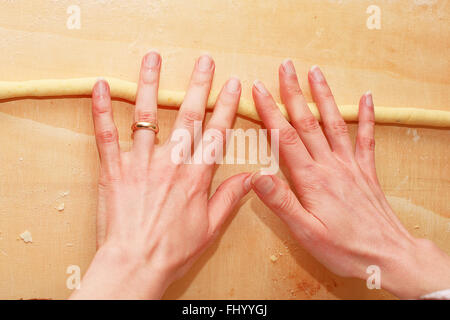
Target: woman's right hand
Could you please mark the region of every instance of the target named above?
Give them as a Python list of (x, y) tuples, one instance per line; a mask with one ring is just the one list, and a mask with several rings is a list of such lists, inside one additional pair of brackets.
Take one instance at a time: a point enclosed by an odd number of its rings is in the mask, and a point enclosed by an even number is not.
[[(217, 99), (213, 114), (207, 124), (202, 138), (200, 130), (214, 74), (215, 64), (210, 55), (202, 55), (195, 64), (188, 89), (176, 119), (169, 140), (156, 146), (156, 131), (140, 129), (135, 131), (131, 151), (121, 150), (112, 110), (110, 90), (108, 84), (103, 80), (96, 82), (93, 91), (93, 110), (94, 128), (100, 159), (100, 170), (97, 217), (97, 236), (98, 250), (81, 283), (81, 289), (74, 292), (71, 299), (159, 299), (170, 284), (185, 274), (190, 267), (216, 238), (225, 221), (250, 189), (250, 173), (242, 173), (225, 180), (210, 197), (210, 186), (213, 178), (215, 159), (220, 160), (225, 139), (226, 130), (232, 127), (241, 92), (241, 84), (237, 78), (230, 78), (223, 87)], [(155, 52), (149, 52), (142, 61), (135, 110), (135, 121), (157, 124), (157, 109), (159, 78), (161, 66), (161, 56)], [(199, 147), (192, 152), (194, 141), (197, 137), (203, 143), (203, 150)], [(200, 161), (195, 160), (199, 154)]]
[(268, 129), (279, 129), (281, 155), (287, 166), (296, 193), (283, 181), (275, 176), (256, 174), (252, 179), (253, 188), (262, 201), (286, 223), (299, 243), (330, 270), (340, 276), (367, 279), (367, 266), (376, 265), (381, 269), (381, 286), (401, 298), (416, 298), (434, 291), (450, 288), (450, 257), (429, 241), (412, 237), (399, 221), (386, 199), (377, 179), (374, 156), (374, 108), (371, 94), (367, 93), (361, 98), (359, 106), (359, 123), (355, 153), (349, 137), (346, 124), (340, 114), (324, 76), (318, 67), (311, 68), (308, 77), (313, 97), (317, 104), (323, 124), (323, 130), (311, 112), (301, 91), (292, 61), (287, 60), (279, 68), (281, 97), (288, 111), (292, 125), (284, 118), (270, 94), (261, 82), (257, 81), (253, 88), (253, 95), (258, 113)]

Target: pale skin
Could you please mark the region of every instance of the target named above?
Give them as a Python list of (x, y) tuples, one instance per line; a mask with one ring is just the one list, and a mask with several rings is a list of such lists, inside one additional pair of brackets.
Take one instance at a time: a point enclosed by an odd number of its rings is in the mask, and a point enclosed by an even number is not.
[[(212, 164), (177, 164), (170, 160), (174, 143), (169, 140), (155, 147), (155, 133), (149, 130), (135, 131), (132, 149), (128, 153), (120, 150), (113, 118), (108, 84), (102, 79), (93, 88), (93, 114), (95, 133), (101, 165), (97, 219), (97, 240), (98, 250), (82, 281), (81, 288), (72, 294), (71, 299), (159, 299), (170, 284), (183, 275), (217, 236), (224, 222), (240, 201), (252, 188), (265, 204), (275, 212), (288, 226), (299, 243), (330, 270), (338, 275), (365, 279), (367, 266), (375, 264), (382, 269), (382, 287), (402, 298), (417, 298), (426, 293), (450, 287), (450, 258), (429, 241), (412, 237), (400, 223), (386, 200), (376, 177), (374, 157), (374, 141), (373, 104), (371, 94), (361, 97), (357, 145), (354, 153), (345, 124), (336, 107), (330, 90), (320, 70), (314, 67), (309, 75), (311, 89), (324, 123), (323, 131), (307, 107), (299, 86), (292, 61), (287, 60), (280, 67), (280, 89), (282, 98), (289, 112), (292, 125), (283, 117), (270, 94), (258, 80), (253, 87), (253, 95), (258, 112), (266, 127), (280, 130), (280, 153), (288, 168), (294, 190), (278, 177), (247, 173), (238, 174), (224, 181), (211, 197), (209, 193), (214, 168)], [(178, 114), (173, 130), (185, 129), (193, 133), (193, 122), (203, 120), (214, 71), (214, 61), (205, 54), (196, 61), (186, 96)], [(157, 97), (161, 59), (157, 52), (149, 52), (142, 61), (135, 111), (135, 121), (157, 121)], [(217, 100), (212, 117), (206, 126), (224, 133), (226, 128), (232, 127), (242, 88), (238, 79), (230, 78), (224, 86)]]
[(369, 276), (366, 272), (368, 266), (377, 265), (381, 270), (381, 286), (401, 298), (413, 299), (434, 291), (450, 288), (450, 257), (429, 240), (414, 238), (402, 225), (386, 200), (376, 175), (374, 147), (374, 107), (371, 93), (366, 93), (359, 101), (359, 121), (355, 151), (349, 137), (347, 127), (338, 110), (330, 89), (320, 69), (313, 66), (308, 75), (311, 92), (320, 112), (323, 124), (323, 130), (310, 111), (300, 88), (293, 63), (289, 59), (279, 67), (280, 94), (289, 114), (292, 123), (287, 122), (276, 106), (272, 97), (261, 82), (256, 81), (252, 91), (258, 113), (268, 129), (280, 129), (280, 154), (286, 164), (293, 188), (276, 176), (253, 175), (252, 185), (259, 198), (285, 222), (298, 242), (331, 271), (341, 276), (365, 279)]
[[(75, 291), (71, 298), (78, 299), (159, 299), (170, 283), (182, 276), (215, 238), (227, 217), (250, 189), (250, 173), (238, 174), (223, 182), (208, 200), (208, 194), (213, 174), (214, 164), (177, 164), (171, 161), (171, 151), (175, 143), (169, 140), (159, 146), (155, 146), (155, 132), (148, 130), (137, 130), (134, 135), (133, 144), (130, 152), (120, 151), (117, 132), (113, 119), (108, 83), (99, 80), (93, 88), (93, 119), (101, 166), (97, 220), (97, 236), (98, 250), (82, 282), (80, 290)], [(202, 122), (214, 72), (214, 61), (207, 54), (197, 60), (184, 101), (178, 113), (173, 130), (180, 129), (188, 130), (193, 137), (194, 120)], [(159, 53), (151, 52), (144, 57), (141, 68), (135, 111), (135, 121), (155, 121), (157, 117), (157, 97), (161, 59)], [(216, 129), (223, 133), (232, 126), (241, 91), (239, 79), (231, 78), (225, 84), (217, 101), (214, 112), (206, 127)], [(188, 141), (189, 147), (193, 141)]]

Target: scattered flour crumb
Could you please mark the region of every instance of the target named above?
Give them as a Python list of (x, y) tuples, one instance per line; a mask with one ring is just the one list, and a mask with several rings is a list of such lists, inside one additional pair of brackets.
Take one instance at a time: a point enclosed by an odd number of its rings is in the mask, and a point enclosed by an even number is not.
[(413, 138), (412, 140), (416, 143), (420, 138), (421, 137), (417, 134), (417, 130), (415, 128), (413, 131)]
[(420, 135), (417, 133), (417, 129), (414, 129), (408, 128), (407, 133), (407, 135), (410, 135), (412, 133), (413, 138), (412, 139), (414, 143), (415, 141), (415, 143), (420, 139)]
[(276, 262), (278, 259), (278, 257), (274, 255), (272, 255), (271, 254), (270, 259), (272, 262)]
[(20, 156), (19, 161), (23, 161), (24, 160), (22, 156), (21, 158)]
[(73, 243), (66, 243), (66, 246), (69, 247), (73, 247)]
[(70, 193), (70, 191), (66, 190), (68, 191), (64, 191), (60, 192), (60, 196), (63, 197), (65, 197), (69, 195)]
[(415, 229), (419, 229), (421, 227), (419, 225), (415, 225), (414, 228)]
[(4, 255), (4, 256), (8, 256), (8, 255), (5, 251), (1, 250), (0, 249), (0, 253)]
[(27, 230), (25, 231), (21, 234), (20, 233), (20, 238), (26, 243), (31, 243), (32, 241), (32, 237), (31, 233)]
[(66, 204), (62, 203), (60, 204), (55, 208), (60, 212), (64, 211), (65, 207), (65, 205)]

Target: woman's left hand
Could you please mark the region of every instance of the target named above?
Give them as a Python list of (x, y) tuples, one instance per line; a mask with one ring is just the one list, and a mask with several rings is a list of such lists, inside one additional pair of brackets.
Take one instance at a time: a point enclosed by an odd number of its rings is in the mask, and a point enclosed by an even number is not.
[[(134, 134), (133, 146), (130, 152), (120, 151), (117, 130), (114, 124), (108, 83), (102, 79), (95, 84), (92, 97), (95, 134), (101, 163), (97, 219), (97, 238), (98, 250), (79, 288), (70, 298), (85, 299), (156, 299), (161, 297), (170, 283), (182, 276), (214, 239), (223, 223), (242, 198), (250, 189), (250, 173), (243, 173), (232, 177), (222, 183), (210, 199), (208, 195), (213, 173), (214, 163), (188, 164), (174, 160), (180, 152), (185, 152), (182, 156), (189, 160), (194, 134), (194, 122), (203, 120), (214, 72), (214, 61), (207, 55), (203, 55), (196, 62), (187, 93), (179, 111), (170, 139), (160, 146), (154, 146), (155, 134), (152, 130), (137, 130)], [(159, 53), (151, 52), (144, 57), (141, 68), (135, 111), (135, 121), (157, 122), (157, 98), (161, 59)], [(240, 97), (241, 87), (239, 80), (232, 78), (227, 81), (218, 97), (214, 112), (206, 128), (215, 129), (212, 141), (222, 148), (226, 129), (232, 126)], [(176, 140), (187, 134), (188, 140)]]

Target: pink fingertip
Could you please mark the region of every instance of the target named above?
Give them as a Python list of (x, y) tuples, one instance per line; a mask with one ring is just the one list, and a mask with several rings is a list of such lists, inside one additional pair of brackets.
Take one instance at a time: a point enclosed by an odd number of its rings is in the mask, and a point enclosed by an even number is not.
[(365, 94), (365, 102), (366, 106), (371, 107), (373, 107), (373, 99), (371, 91), (367, 91)]
[(253, 84), (257, 91), (261, 94), (265, 96), (268, 96), (269, 94), (267, 90), (262, 82), (258, 80), (255, 80)]
[(104, 78), (98, 78), (94, 87), (94, 91), (96, 95), (96, 96), (101, 97), (107, 95), (108, 91), (108, 87), (107, 82)]
[(285, 59), (282, 64), (284, 72), (288, 74), (296, 74), (296, 71), (293, 63), (291, 59)]
[(319, 67), (317, 65), (313, 65), (310, 69), (310, 73), (312, 77), (312, 79), (316, 82), (320, 82), (325, 80), (323, 79), (325, 79), (323, 74)]
[(228, 81), (226, 85), (227, 90), (231, 93), (235, 93), (240, 91), (241, 86), (240, 81), (237, 77), (231, 77)]

